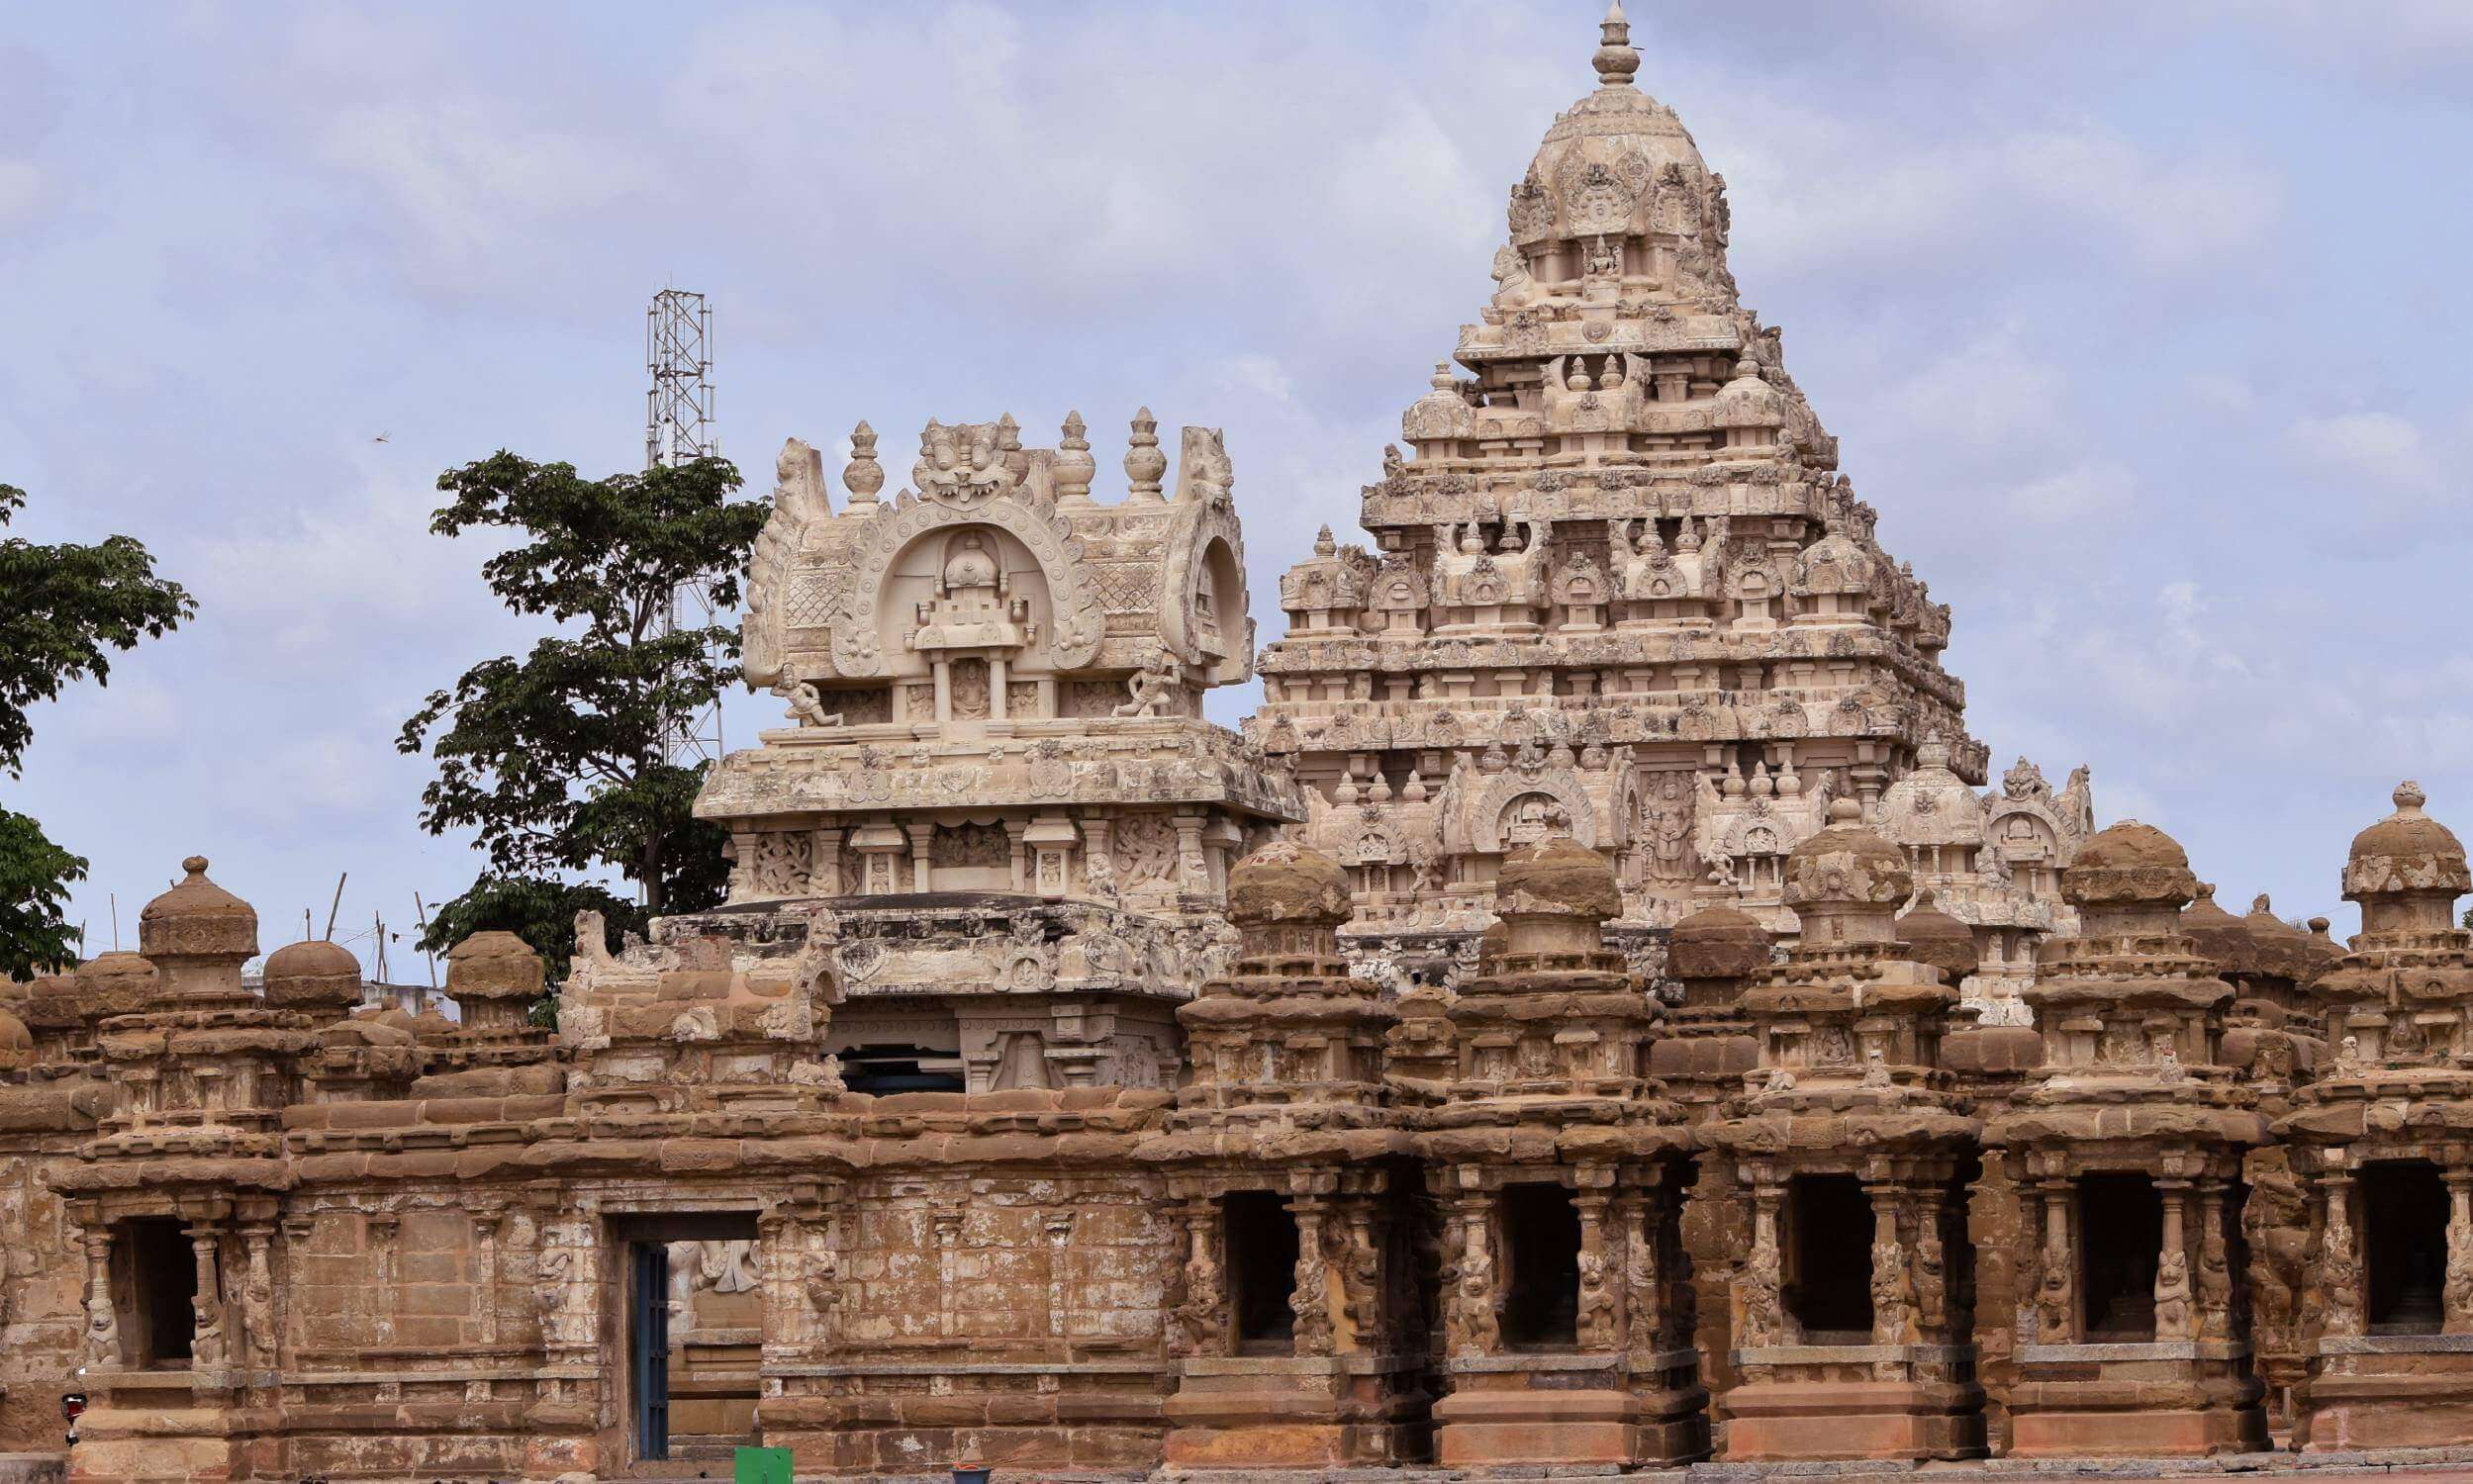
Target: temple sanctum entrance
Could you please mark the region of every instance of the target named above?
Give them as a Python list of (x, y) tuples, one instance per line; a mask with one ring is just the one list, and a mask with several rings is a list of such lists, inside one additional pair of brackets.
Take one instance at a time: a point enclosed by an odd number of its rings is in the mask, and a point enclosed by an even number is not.
[(755, 1420), (763, 1314), (755, 1213), (730, 1212), (625, 1216), (613, 1223), (622, 1275), (619, 1343), (623, 1348), (625, 1450), (629, 1476), (646, 1478), (709, 1476), (731, 1459), (734, 1449), (761, 1441)]

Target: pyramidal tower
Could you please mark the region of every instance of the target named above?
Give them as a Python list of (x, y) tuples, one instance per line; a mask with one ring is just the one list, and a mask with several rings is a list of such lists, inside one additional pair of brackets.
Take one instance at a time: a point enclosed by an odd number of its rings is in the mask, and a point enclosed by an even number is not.
[[(1726, 905), (1791, 934), (1781, 879), (1792, 847), (1827, 824), (1834, 800), (1855, 799), (1870, 819), (1922, 751), (1980, 809), (1988, 754), (1962, 726), (1963, 686), (1942, 667), (1951, 615), (1875, 538), (1876, 513), (1839, 470), (1839, 450), (1785, 366), (1779, 332), (1743, 305), (1729, 265), (1727, 190), (1673, 111), (1635, 86), (1641, 60), (1618, 3), (1602, 24), (1593, 90), (1557, 118), (1511, 195), (1492, 296), (1413, 405), (1361, 508), (1373, 547), (1337, 543), (1328, 529), (1281, 585), (1289, 630), (1262, 656), (1266, 695), (1254, 734), (1309, 785), (1307, 840), (1350, 869), (1360, 951), (1415, 962), (1469, 958), (1505, 853), (1562, 830), (1614, 859), (1636, 943), (1703, 906)], [(2012, 887), (1974, 820), (1975, 841), (1940, 854), (1902, 829), (1943, 908), (1974, 924), (2017, 917), (1993, 899)], [(2060, 865), (2074, 842), (2052, 839), (2044, 864)]]

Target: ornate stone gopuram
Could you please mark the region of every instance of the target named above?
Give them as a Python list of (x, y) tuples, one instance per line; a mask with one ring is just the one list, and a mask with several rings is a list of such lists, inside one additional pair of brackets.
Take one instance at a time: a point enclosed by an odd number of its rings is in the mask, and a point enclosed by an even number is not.
[(1281, 584), (1289, 631), (1263, 653), (1264, 704), (1249, 729), (1274, 755), (1294, 760), (1314, 814), (1304, 837), (1351, 869), (1359, 955), (1406, 971), (1470, 967), (1501, 858), (1550, 831), (1565, 831), (1619, 863), (1626, 924), (1663, 929), (1708, 901), (1736, 905), (1790, 936), (1782, 864), (1843, 796), (1873, 810), (1910, 775), (1881, 828), (1918, 854), (1945, 909), (1979, 929), (1991, 994), (2014, 998), (2041, 936), (2067, 927), (2056, 876), (2091, 823), (2083, 769), (2059, 797), (2024, 763), (2003, 796), (1979, 800), (1988, 754), (1962, 727), (1963, 687), (1941, 666), (1951, 615), (1874, 537), (1876, 514), (1839, 471), (1839, 450), (1785, 368), (1779, 333), (1742, 306), (1726, 257), (1731, 225), (1725, 190), (1672, 111), (1633, 85), (1640, 60), (1617, 10), (1593, 58), (1600, 85), (1557, 119), (1509, 202), (1510, 240), (1495, 255), (1495, 294), (1454, 350), (1469, 379), (1442, 363), (1401, 424), (1413, 458), (1390, 449), (1359, 515), (1374, 549), (1322, 538)]
[(194, 859), (140, 918), (139, 946), (0, 994), (0, 1472), (83, 1484), (564, 1484), (722, 1475), (739, 1445), (789, 1448), (799, 1478), (933, 1477), (976, 1461), (1005, 1480), (1536, 1477), (1733, 1464), (2273, 1470), (2278, 1448), (2379, 1466), (2473, 1459), (2473, 944), (2456, 921), (2473, 870), (2413, 784), (2354, 842), (2340, 881), (2361, 934), (2225, 910), (2162, 831), (2096, 821), (2083, 769), (2057, 789), (2023, 759), (1991, 788), (1940, 657), (1949, 618), (1880, 549), (1818, 425), (1726, 274), (1724, 194), (1669, 112), (1640, 93), (1619, 9), (1600, 33), (1597, 90), (1558, 121), (1515, 198), (1496, 301), (1406, 424), (1411, 443), (1364, 506), (1379, 553), (1327, 547), (1287, 577), (1264, 709), (1240, 736), (1201, 719), (1201, 693), (1249, 675), (1254, 651), (1228, 449), (1189, 427), (1175, 473), (1148, 412), (1134, 418), (1122, 497), (1103, 501), (1078, 417), (1053, 450), (1024, 447), (1012, 422), (930, 424), (895, 496), (863, 422), (836, 502), (812, 447), (790, 442), (748, 586), (746, 676), (790, 714), (711, 771), (697, 809), (731, 836), (729, 898), (612, 951), (589, 915), (562, 982), (516, 937), (481, 933), (448, 955), (447, 1014), (367, 1008), (353, 957), (328, 941), (258, 953), (258, 917)]
[(789, 701), (789, 722), (713, 771), (696, 809), (732, 832), (729, 913), (764, 915), (792, 935), (809, 930), (798, 903), (837, 898), (835, 968), (849, 991), (830, 1042), (861, 1089), (967, 1089), (1174, 1085), (1181, 1054), (1173, 1014), (1225, 953), (1220, 905), (1228, 864), (1302, 810), (1295, 788), (1238, 735), (1200, 720), (1201, 692), (1252, 675), (1253, 644), (1230, 460), (1215, 429), (1185, 428), (1175, 488), (1148, 410), (1134, 418), (1122, 501), (1094, 501), (1094, 461), (1078, 415), (1069, 417), (1058, 449), (1025, 449), (1013, 421), (926, 426), (907, 489), (886, 501), (873, 430), (857, 426), (842, 510), (831, 510), (816, 450), (794, 438), (779, 457), (774, 515), (760, 537), (749, 580), (746, 675)]

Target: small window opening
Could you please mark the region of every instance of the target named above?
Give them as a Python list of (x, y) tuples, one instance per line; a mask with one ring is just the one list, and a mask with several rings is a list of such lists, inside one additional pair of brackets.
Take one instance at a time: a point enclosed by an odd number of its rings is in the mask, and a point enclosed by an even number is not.
[(2154, 1284), (2162, 1241), (2162, 1200), (2148, 1175), (2127, 1172), (2086, 1174), (2079, 1184), (2079, 1230), (2086, 1339), (2090, 1342), (2149, 1342), (2155, 1340)]
[(1869, 1344), (1873, 1323), (1870, 1288), (1870, 1239), (1874, 1221), (1869, 1201), (1857, 1176), (1847, 1173), (1796, 1176), (1788, 1189), (1794, 1266), (1784, 1299), (1809, 1344)]
[(868, 1044), (838, 1053), (846, 1085), (851, 1091), (878, 1094), (908, 1092), (962, 1092), (967, 1089), (959, 1052), (908, 1045)]
[(1561, 1185), (1522, 1184), (1505, 1187), (1500, 1210), (1507, 1277), (1501, 1334), (1506, 1348), (1534, 1349), (1576, 1345), (1580, 1222), (1570, 1191)]
[(190, 1241), (176, 1217), (138, 1218), (127, 1223), (126, 1238), (136, 1324), (128, 1339), (132, 1362), (141, 1369), (175, 1369), (190, 1365), (196, 1321), (196, 1257)]
[(2373, 1335), (2437, 1334), (2442, 1330), (2444, 1314), (2442, 1297), (2449, 1200), (2437, 1169), (2425, 1161), (2367, 1165), (2362, 1172), (2360, 1204), (2367, 1285), (2366, 1318)]
[(1296, 1223), (1281, 1194), (1269, 1191), (1231, 1192), (1225, 1199), (1226, 1260), (1238, 1354), (1285, 1354), (1292, 1345), (1294, 1322), (1292, 1298), (1300, 1247)]

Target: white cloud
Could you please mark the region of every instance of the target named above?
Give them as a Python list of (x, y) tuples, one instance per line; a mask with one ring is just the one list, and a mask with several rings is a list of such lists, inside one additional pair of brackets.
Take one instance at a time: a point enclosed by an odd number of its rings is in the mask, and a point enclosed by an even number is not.
[(2321, 477), (2399, 496), (2422, 497), (2439, 493), (2446, 482), (2439, 459), (2419, 425), (2386, 412), (2363, 412), (2301, 419), (2288, 430), (2287, 441), (2293, 452)]
[(19, 230), (32, 221), (44, 204), (48, 193), (46, 174), (30, 160), (0, 159), (0, 229)]
[(240, 621), (249, 635), (287, 654), (314, 652), (341, 663), (341, 642), (376, 625), (399, 633), (424, 629), (434, 640), (448, 615), (460, 615), (459, 629), (487, 619), (490, 599), (476, 577), (477, 565), (491, 548), (487, 532), (452, 542), (429, 534), (428, 522), (439, 498), (434, 491), (375, 485), (328, 501), (259, 513), (238, 529), (202, 538), (184, 576), (199, 594), (203, 614), (218, 623)]
[(1891, 270), (1972, 261), (2001, 248), (2000, 269), (2011, 274), (2090, 254), (2149, 272), (2176, 276), (2263, 246), (2284, 213), (2282, 177), (2264, 166), (2218, 152), (2168, 153), (2143, 145), (2109, 126), (2081, 121), (1980, 134), (1927, 135), (1893, 121), (1760, 90), (1760, 96), (1729, 101), (1718, 110), (1729, 138), (1748, 142), (1716, 162), (1740, 193), (1738, 243), (1757, 260), (1795, 271)]

